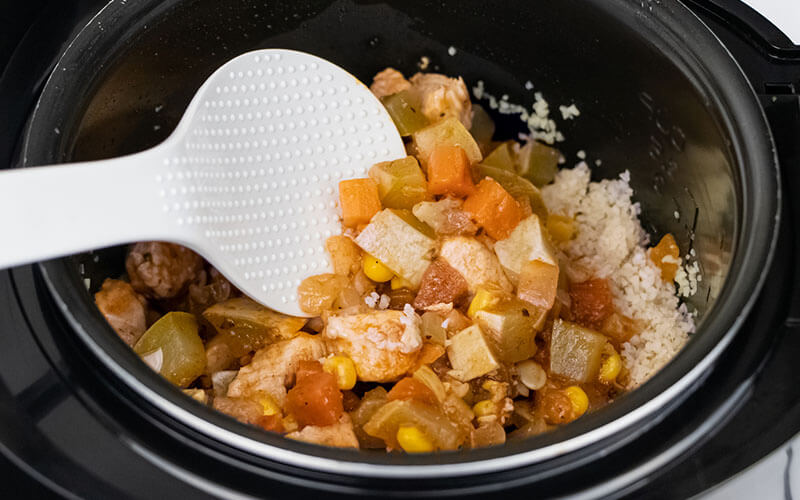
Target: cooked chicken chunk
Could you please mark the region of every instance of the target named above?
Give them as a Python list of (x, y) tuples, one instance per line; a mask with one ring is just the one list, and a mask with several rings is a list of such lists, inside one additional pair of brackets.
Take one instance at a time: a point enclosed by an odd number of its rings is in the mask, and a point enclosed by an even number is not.
[(103, 284), (101, 290), (95, 294), (95, 301), (98, 308), (115, 331), (126, 344), (133, 346), (147, 329), (146, 315), (146, 300), (134, 290), (130, 284), (120, 280), (106, 279)]
[(472, 108), (468, 90), (462, 78), (450, 78), (442, 74), (428, 73), (417, 73), (410, 79), (411, 91), (419, 96), (422, 104), (422, 113), (432, 122), (438, 121), (445, 117), (450, 116), (457, 118), (468, 130), (471, 125)]
[(300, 441), (322, 445), (335, 447), (350, 448), (359, 448), (359, 443), (354, 431), (352, 422), (348, 414), (344, 413), (336, 424), (322, 427), (318, 426), (306, 426), (302, 430), (289, 433), (286, 437)]
[(496, 285), (509, 292), (514, 288), (506, 276), (496, 256), (485, 246), (474, 238), (460, 236), (445, 239), (440, 250), (440, 255), (448, 264), (462, 275), (468, 283), (470, 292), (474, 292), (480, 285), (489, 284)]
[(398, 71), (392, 68), (386, 68), (374, 76), (370, 89), (375, 96), (379, 98), (397, 93), (407, 89), (411, 86), (410, 82)]
[(228, 397), (248, 397), (253, 396), (260, 392), (268, 393), (283, 408), (286, 396), (286, 388), (293, 383), (298, 363), (302, 361), (318, 360), (327, 354), (324, 340), (318, 336), (302, 333), (292, 339), (277, 342), (257, 351), (252, 360), (248, 365), (242, 367), (236, 377), (228, 388)]
[(226, 414), (238, 420), (243, 423), (257, 425), (263, 414), (262, 406), (251, 399), (236, 397), (216, 397), (213, 401), (213, 407), (217, 410)]
[(179, 245), (161, 242), (139, 242), (132, 248), (126, 260), (126, 269), (133, 287), (138, 292), (150, 298), (162, 299), (175, 297), (185, 290), (189, 283), (194, 280), (203, 267), (203, 261), (201, 257), (192, 251)]
[(328, 319), (328, 323), (323, 335), (328, 339), (332, 352), (345, 354), (353, 360), (359, 380), (367, 382), (388, 382), (398, 380), (414, 365), (422, 346), (418, 317), (411, 306), (407, 304), (404, 311), (388, 310), (345, 316), (333, 316)]

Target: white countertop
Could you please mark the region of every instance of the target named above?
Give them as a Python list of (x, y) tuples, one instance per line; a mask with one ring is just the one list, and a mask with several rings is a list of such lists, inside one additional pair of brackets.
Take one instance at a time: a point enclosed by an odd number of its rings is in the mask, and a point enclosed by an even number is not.
[(742, 1), (761, 13), (765, 17), (782, 30), (796, 44), (800, 45), (800, 0), (742, 0)]
[[(701, 496), (702, 500), (722, 500), (739, 499), (778, 500), (791, 499), (793, 492), (800, 492), (800, 434), (789, 442), (749, 468)], [(796, 44), (800, 45), (800, 0), (741, 0), (759, 12), (777, 26)]]

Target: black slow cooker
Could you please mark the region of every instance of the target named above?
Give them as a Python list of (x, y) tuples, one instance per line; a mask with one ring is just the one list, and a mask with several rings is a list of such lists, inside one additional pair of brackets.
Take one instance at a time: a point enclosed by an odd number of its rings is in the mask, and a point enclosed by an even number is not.
[[(246, 50), (280, 46), (315, 53), (345, 67), (364, 80), (388, 64), (411, 73), (422, 56), (430, 57), (432, 69), (465, 77), (529, 105), (533, 96), (524, 87), (529, 80), (553, 102), (576, 102), (583, 116), (563, 125), (565, 155), (573, 160), (580, 149), (603, 161), (593, 173), (604, 178), (628, 169), (651, 234), (675, 233), (682, 248), (693, 248), (705, 277), (689, 306), (698, 311), (698, 331), (674, 361), (642, 387), (606, 408), (556, 432), (496, 448), (423, 457), (357, 453), (292, 442), (251, 429), (190, 401), (148, 369), (114, 336), (90, 300), (104, 276), (119, 275), (124, 248), (113, 248), (0, 272), (0, 448), (15, 479), (2, 485), (11, 488), (22, 482), (68, 497), (283, 497), (306, 495), (472, 496), (498, 494), (674, 497), (694, 494), (736, 473), (797, 432), (798, 390), (792, 382), (796, 338), (795, 229), (800, 127), (800, 50), (758, 15), (738, 3), (709, 1), (541, 0), (534, 2), (430, 2), (191, 0), (85, 1), (26, 5), (28, 29), (6, 63), (0, 87), (4, 113), (3, 164), (16, 167), (117, 156), (151, 147), (168, 136), (200, 83), (222, 62)], [(498, 116), (501, 134), (515, 134), (515, 121)], [(92, 200), (92, 185), (76, 195)]]

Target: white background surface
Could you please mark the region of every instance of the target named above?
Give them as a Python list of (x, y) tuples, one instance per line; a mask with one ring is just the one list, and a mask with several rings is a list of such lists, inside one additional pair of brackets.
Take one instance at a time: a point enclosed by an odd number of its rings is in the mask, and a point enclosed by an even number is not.
[[(791, 442), (775, 451), (769, 456), (752, 466), (743, 473), (732, 478), (715, 489), (702, 496), (703, 500), (753, 499), (764, 500), (780, 500), (791, 498), (793, 493), (800, 491), (800, 459), (800, 437), (796, 436)], [(800, 45), (800, 0), (742, 0), (776, 25), (796, 44)], [(791, 448), (791, 454), (786, 452)]]
[(742, 0), (755, 9), (781, 29), (796, 44), (800, 45), (800, 0)]

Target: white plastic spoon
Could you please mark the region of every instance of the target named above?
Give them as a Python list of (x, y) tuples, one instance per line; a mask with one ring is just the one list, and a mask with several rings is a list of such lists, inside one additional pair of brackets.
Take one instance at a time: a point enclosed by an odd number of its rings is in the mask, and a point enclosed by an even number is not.
[(324, 245), (327, 237), (340, 232), (338, 181), (364, 175), (373, 163), (405, 157), (404, 145), (387, 112), (366, 86), (342, 68), (315, 56), (290, 50), (270, 49), (246, 53), (222, 65), (199, 89), (171, 137), (148, 151), (116, 159), (13, 170), (0, 175), (0, 269), (17, 265), (128, 242), (155, 240), (180, 243), (202, 255), (244, 293), (272, 309), (289, 314), (306, 316), (297, 305), (297, 285), (307, 276), (332, 271)]

